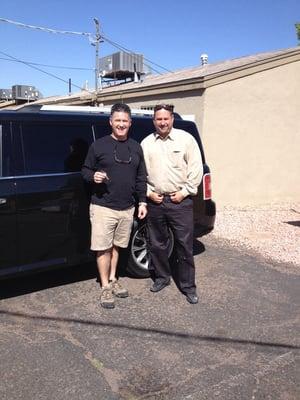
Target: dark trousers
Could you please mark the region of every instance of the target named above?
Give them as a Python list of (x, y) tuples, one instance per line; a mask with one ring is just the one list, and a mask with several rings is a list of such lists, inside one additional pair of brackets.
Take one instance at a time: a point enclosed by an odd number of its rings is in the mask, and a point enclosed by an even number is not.
[[(193, 256), (193, 200), (189, 197), (185, 198), (181, 203), (177, 204), (172, 202), (169, 196), (165, 196), (163, 202), (159, 204), (150, 201), (148, 204), (148, 213), (147, 217), (148, 225), (148, 243), (150, 258), (149, 270), (155, 280), (168, 281), (172, 275), (176, 283), (180, 290), (184, 293), (195, 293), (196, 289), (195, 278), (195, 268)], [(174, 255), (169, 263), (167, 251), (169, 234), (167, 229), (170, 228), (174, 234), (175, 244)]]

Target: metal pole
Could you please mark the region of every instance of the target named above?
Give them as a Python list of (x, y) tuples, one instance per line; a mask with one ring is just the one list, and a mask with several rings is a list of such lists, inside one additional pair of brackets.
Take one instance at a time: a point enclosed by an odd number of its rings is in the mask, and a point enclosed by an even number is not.
[(298, 41), (298, 45), (300, 46), (300, 23), (297, 23), (295, 24)]
[(100, 35), (99, 28), (99, 22), (97, 18), (94, 18), (94, 20), (96, 28), (96, 32), (95, 49), (96, 49), (95, 53), (95, 91), (96, 95), (98, 91), (98, 87), (99, 69), (99, 45), (101, 37)]

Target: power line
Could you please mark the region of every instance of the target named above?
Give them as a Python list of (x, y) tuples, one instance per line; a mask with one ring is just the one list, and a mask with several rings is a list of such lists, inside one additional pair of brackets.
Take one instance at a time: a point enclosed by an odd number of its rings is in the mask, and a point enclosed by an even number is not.
[[(130, 54), (135, 54), (135, 53), (131, 51), (126, 49), (126, 48), (121, 45), (118, 44), (114, 42), (109, 40), (109, 39), (102, 36), (102, 38), (113, 46), (122, 51), (127, 52), (125, 53), (132, 55)], [(150, 68), (154, 71), (158, 73), (159, 74), (161, 74), (161, 72), (152, 67), (145, 63), (144, 64), (144, 65)], [(145, 57), (144, 59), (146, 59)]]
[[(79, 35), (88, 37), (91, 43), (95, 43), (95, 37), (92, 33), (86, 32), (81, 32), (62, 30), (48, 28), (26, 24), (11, 20), (0, 17), (0, 22), (4, 22), (15, 25), (20, 27), (34, 29), (50, 33), (61, 34)], [(135, 54), (133, 51), (117, 43), (102, 35), (100, 35), (100, 40), (103, 39), (108, 43), (117, 48), (126, 52), (130, 54)], [(159, 68), (168, 72), (174, 72), (162, 66), (144, 57), (144, 59), (151, 64), (156, 66)], [(161, 72), (148, 65), (145, 62), (144, 64), (152, 69), (159, 74), (161, 74)]]
[(62, 69), (79, 70), (94, 71), (94, 68), (75, 67), (64, 66), (60, 66), (44, 64), (37, 63), (21, 60), (13, 60), (8, 58), (0, 57), (0, 59), (8, 61), (30, 64), (31, 65), (42, 66), (51, 68)]
[[(17, 61), (26, 65), (31, 68), (35, 69), (45, 74), (61, 81), (68, 84), (70, 82), (53, 74), (43, 70), (37, 67), (27, 63), (24, 61), (17, 59), (17, 58), (10, 55), (1, 51), (0, 50), (0, 54), (1, 54), (12, 59), (12, 60)], [(80, 90), (83, 88), (73, 83), (71, 83), (72, 86), (80, 89)]]
[[(121, 50), (122, 50), (130, 54), (135, 54), (134, 52), (129, 49), (128, 49), (123, 46), (118, 44), (119, 43), (114, 42), (106, 37), (102, 35), (101, 37), (107, 42)], [(155, 65), (160, 68), (168, 72), (174, 72), (170, 70), (169, 70), (162, 66), (144, 57), (144, 59), (154, 65)], [(156, 72), (160, 73), (157, 71), (156, 71)]]
[(68, 34), (86, 36), (91, 37), (94, 36), (90, 33), (86, 32), (82, 32), (70, 31), (53, 29), (37, 26), (26, 24), (15, 21), (9, 20), (10, 19), (5, 19), (0, 17), (0, 21), (3, 22), (9, 23), (15, 25), (26, 28), (29, 28), (44, 31), (49, 33), (62, 34)]

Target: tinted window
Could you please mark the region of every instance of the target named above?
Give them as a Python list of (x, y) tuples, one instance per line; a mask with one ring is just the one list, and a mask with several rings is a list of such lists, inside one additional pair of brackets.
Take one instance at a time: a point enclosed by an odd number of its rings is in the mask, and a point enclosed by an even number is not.
[[(146, 136), (155, 131), (152, 117), (132, 117), (132, 125), (129, 131), (129, 136), (139, 142), (141, 142)], [(205, 160), (200, 138), (196, 125), (193, 122), (175, 118), (174, 123), (174, 127), (180, 129), (184, 130), (188, 132), (195, 138), (199, 145), (203, 160)], [(96, 139), (111, 133), (111, 128), (108, 121), (102, 121), (101, 120), (102, 124), (98, 124), (94, 126)]]
[(94, 128), (95, 134), (95, 138), (98, 139), (106, 135), (112, 134), (111, 133), (111, 127), (109, 123), (109, 119), (108, 117), (100, 121), (100, 118), (98, 123), (93, 126)]
[(3, 142), (2, 135), (2, 125), (0, 125), (0, 177), (3, 176), (3, 149), (2, 140)]
[(12, 160), (11, 147), (10, 136), (8, 126), (4, 124), (4, 125), (0, 124), (0, 177), (11, 176), (13, 175)]
[(137, 119), (133, 119), (131, 129), (130, 127), (129, 136), (131, 137), (137, 141), (140, 142), (149, 134), (153, 132), (154, 132), (155, 128), (154, 127), (152, 118), (135, 118)]
[[(152, 118), (132, 117), (132, 124), (129, 131), (129, 136), (139, 142), (140, 142), (149, 134), (154, 131), (154, 126), (152, 120)], [(111, 134), (111, 128), (108, 117), (107, 120), (103, 120), (94, 126), (95, 133), (96, 139), (103, 137), (103, 136)]]
[(93, 136), (91, 126), (79, 124), (74, 125), (43, 123), (34, 124), (34, 123), (29, 124), (23, 123), (21, 131), (21, 137), (22, 149), (24, 160), (24, 171), (25, 175), (56, 173), (71, 172), (80, 171), (89, 146), (93, 140)]

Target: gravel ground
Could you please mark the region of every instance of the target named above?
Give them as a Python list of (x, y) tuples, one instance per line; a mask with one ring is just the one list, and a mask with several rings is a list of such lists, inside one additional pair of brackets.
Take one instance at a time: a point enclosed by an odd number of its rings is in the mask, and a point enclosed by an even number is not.
[(241, 248), (251, 250), (257, 252), (267, 259), (282, 263), (287, 263), (300, 267), (300, 203), (294, 204), (279, 204), (265, 205), (257, 207), (231, 208), (227, 207), (217, 211), (216, 221), (214, 230), (209, 236), (216, 237), (223, 240), (232, 245)]

